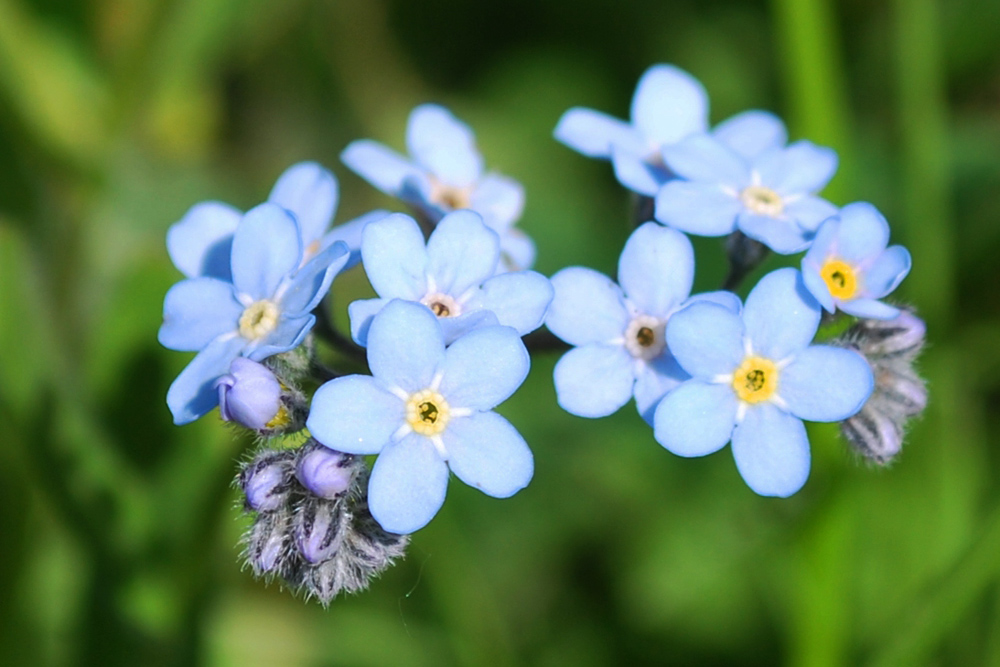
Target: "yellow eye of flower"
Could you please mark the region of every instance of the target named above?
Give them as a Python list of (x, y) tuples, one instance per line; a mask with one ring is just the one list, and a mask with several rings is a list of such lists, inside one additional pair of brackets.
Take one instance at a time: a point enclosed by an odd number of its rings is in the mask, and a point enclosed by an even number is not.
[(844, 300), (853, 298), (858, 291), (858, 275), (854, 268), (844, 261), (837, 259), (828, 259), (820, 270), (820, 274), (827, 286), (832, 296), (837, 299)]
[(765, 358), (756, 356), (748, 356), (734, 373), (732, 383), (733, 388), (740, 400), (753, 404), (764, 401), (772, 397), (777, 388), (779, 371), (773, 361)]
[(273, 331), (277, 327), (280, 312), (276, 304), (265, 299), (253, 303), (245, 309), (239, 320), (238, 326), (240, 336), (249, 340), (256, 340), (262, 338)]
[(439, 392), (431, 389), (425, 389), (411, 394), (406, 403), (406, 419), (411, 428), (416, 432), (428, 436), (436, 435), (444, 431), (450, 418), (450, 408), (447, 402)]

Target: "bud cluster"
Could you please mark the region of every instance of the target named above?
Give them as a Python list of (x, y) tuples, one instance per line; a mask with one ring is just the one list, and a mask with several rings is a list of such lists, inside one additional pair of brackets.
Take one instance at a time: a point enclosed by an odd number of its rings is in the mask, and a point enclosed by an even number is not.
[(244, 537), (244, 557), (256, 576), (279, 579), (308, 597), (315, 596), (325, 606), (342, 591), (353, 593), (365, 589), (372, 578), (380, 574), (404, 553), (409, 536), (388, 533), (371, 517), (367, 502), (368, 470), (362, 458), (334, 451), (311, 440), (298, 449), (263, 449), (243, 467), (236, 481), (244, 494), (244, 509), (255, 517)]

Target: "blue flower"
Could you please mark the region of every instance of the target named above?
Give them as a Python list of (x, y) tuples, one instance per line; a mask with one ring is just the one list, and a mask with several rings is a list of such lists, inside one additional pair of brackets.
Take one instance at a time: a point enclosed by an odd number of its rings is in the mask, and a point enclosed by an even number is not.
[(877, 301), (892, 292), (909, 272), (911, 265), (910, 253), (902, 246), (887, 247), (889, 238), (889, 227), (884, 217), (870, 204), (859, 202), (845, 206), (837, 217), (828, 220), (822, 224), (812, 245), (802, 261), (802, 271), (805, 285), (825, 309), (831, 313), (838, 309), (858, 317), (881, 319), (892, 319), (900, 314), (899, 309)]
[(448, 344), (468, 329), (491, 324), (510, 326), (523, 335), (539, 327), (552, 297), (552, 287), (545, 277), (531, 270), (496, 274), (500, 250), (497, 234), (483, 224), (482, 218), (473, 211), (463, 210), (450, 213), (442, 219), (426, 243), (417, 222), (403, 214), (394, 214), (372, 223), (364, 230), (362, 242), (363, 264), (370, 282), (380, 298), (355, 301), (349, 307), (352, 335), (356, 342), (366, 346), (367, 331), (373, 318), (389, 300), (396, 298), (420, 302), (439, 317)]
[(230, 271), (232, 282), (210, 276), (195, 277), (176, 284), (167, 293), (164, 305), (164, 321), (159, 332), (159, 341), (167, 348), (182, 351), (198, 351), (197, 355), (172, 384), (166, 400), (178, 425), (193, 421), (213, 408), (219, 401), (214, 381), (229, 371), (231, 363), (238, 355), (257, 361), (294, 348), (301, 343), (316, 320), (310, 313), (327, 291), (334, 277), (347, 263), (349, 254), (346, 244), (338, 242), (321, 251), (304, 265), (301, 235), (295, 220), (286, 210), (275, 204), (266, 203), (252, 209), (238, 222), (231, 246)]
[(656, 196), (655, 215), (657, 220), (682, 231), (702, 236), (722, 236), (738, 230), (781, 254), (792, 254), (808, 247), (819, 224), (838, 211), (833, 205), (815, 195), (832, 178), (837, 166), (837, 156), (833, 150), (803, 140), (783, 148), (784, 128), (762, 114), (755, 119), (743, 116), (740, 125), (718, 128), (715, 135), (697, 134), (664, 149), (665, 164), (681, 179), (665, 183)]
[(470, 208), (480, 214), (486, 225), (499, 234), (504, 267), (514, 270), (530, 268), (534, 264), (535, 250), (533, 241), (513, 226), (521, 215), (524, 204), (524, 192), (522, 186), (514, 180), (496, 173), (483, 173), (483, 160), (475, 144), (475, 138), (470, 128), (441, 106), (427, 104), (416, 107), (411, 113), (408, 122), (406, 141), (412, 160), (402, 156), (380, 143), (370, 140), (357, 140), (348, 145), (341, 155), (344, 164), (384, 193), (399, 198), (415, 207), (434, 224), (451, 211)]
[[(666, 344), (664, 330), (672, 314), (682, 306), (690, 293), (694, 274), (694, 255), (690, 241), (680, 232), (650, 222), (642, 225), (631, 234), (620, 257), (618, 273), (621, 287), (602, 274), (584, 267), (572, 267), (559, 271), (552, 279), (555, 295), (544, 323), (556, 336), (576, 347), (565, 354), (555, 366), (554, 378), (559, 405), (571, 414), (593, 418), (607, 416), (617, 411), (634, 396), (640, 415), (651, 422), (654, 408), (662, 396), (690, 376), (675, 362)], [(741, 304), (736, 296), (727, 291), (693, 297), (712, 300), (738, 312)]]
[[(268, 202), (279, 205), (292, 214), (298, 225), (304, 262), (338, 241), (344, 241), (352, 251), (350, 266), (359, 260), (361, 231), (367, 222), (384, 217), (388, 212), (374, 211), (327, 231), (335, 212), (338, 200), (338, 187), (336, 179), (328, 170), (313, 162), (301, 162), (287, 169), (279, 178), (269, 196)], [(170, 227), (167, 236), (167, 248), (173, 263), (187, 278), (212, 277), (227, 281), (232, 281), (230, 261), (233, 236), (243, 213), (230, 205), (219, 202), (210, 201), (197, 204), (190, 208), (181, 220)]]
[(493, 326), (476, 329), (447, 347), (439, 321), (423, 306), (395, 299), (376, 316), (368, 333), (368, 360), (373, 376), (352, 375), (333, 380), (317, 389), (306, 425), (316, 439), (331, 449), (352, 454), (379, 454), (370, 479), (368, 499), (372, 515), (387, 532), (405, 534), (426, 526), (444, 502), (449, 469), (462, 481), (493, 497), (509, 497), (528, 484), (533, 474), (533, 457), (525, 441), (508, 421), (491, 410), (519, 388), (529, 370), (529, 356), (515, 329)]
[(798, 491), (806, 481), (810, 466), (809, 444), (802, 420), (830, 422), (843, 420), (857, 413), (871, 394), (874, 384), (872, 370), (863, 357), (853, 350), (823, 345), (810, 345), (819, 324), (821, 310), (802, 285), (798, 272), (788, 267), (764, 276), (747, 298), (742, 317), (714, 304), (696, 302), (673, 316), (666, 330), (667, 342), (680, 365), (693, 377), (666, 395), (654, 414), (654, 438), (672, 453), (688, 457), (707, 455), (720, 449), (731, 440), (737, 468), (751, 489), (761, 495), (786, 497)]

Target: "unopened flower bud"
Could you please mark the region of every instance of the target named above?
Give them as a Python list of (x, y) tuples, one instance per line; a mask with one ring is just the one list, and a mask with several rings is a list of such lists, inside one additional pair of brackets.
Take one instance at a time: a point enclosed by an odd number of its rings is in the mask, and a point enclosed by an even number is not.
[(348, 530), (350, 530), (351, 514), (341, 503), (312, 497), (303, 502), (295, 516), (294, 527), (295, 542), (299, 552), (306, 561), (315, 564), (329, 560), (339, 549)]
[(897, 357), (914, 358), (923, 346), (926, 334), (926, 324), (912, 312), (902, 309), (898, 316), (890, 320), (865, 319), (858, 322), (845, 336), (846, 340), (869, 358)]
[(239, 477), (239, 484), (245, 494), (246, 506), (250, 509), (260, 512), (273, 512), (284, 505), (292, 487), (294, 471), (294, 452), (265, 450), (244, 467)]
[(300, 483), (319, 498), (334, 499), (348, 491), (357, 474), (356, 457), (330, 449), (317, 443), (314, 447), (305, 447), (299, 457), (296, 466), (296, 475)]
[(255, 574), (259, 576), (280, 571), (288, 559), (290, 544), (289, 534), (290, 518), (287, 511), (258, 515), (247, 537), (247, 561), (251, 566)]
[(230, 367), (230, 372), (216, 381), (219, 397), (220, 412), (223, 420), (236, 422), (266, 436), (279, 435), (303, 429), (307, 409), (305, 398), (300, 392), (285, 385), (264, 365), (243, 357), (236, 357)]

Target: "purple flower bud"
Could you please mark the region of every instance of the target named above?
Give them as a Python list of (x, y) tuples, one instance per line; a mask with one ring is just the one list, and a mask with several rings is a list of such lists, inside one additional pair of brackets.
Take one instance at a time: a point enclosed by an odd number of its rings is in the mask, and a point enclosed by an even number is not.
[(350, 487), (356, 475), (355, 457), (333, 450), (321, 445), (310, 448), (304, 448), (296, 463), (296, 476), (304, 487), (320, 498), (333, 499), (345, 493)]
[(248, 536), (246, 556), (249, 564), (258, 576), (283, 568), (289, 554), (289, 518), (287, 513), (282, 512), (258, 516), (252, 527)]
[(343, 542), (346, 532), (350, 529), (351, 515), (340, 503), (317, 499), (313, 499), (303, 503), (299, 508), (295, 518), (294, 534), (297, 548), (304, 559), (313, 564), (320, 563), (333, 557)]
[(890, 320), (880, 320), (868, 319), (859, 321), (847, 334), (848, 341), (858, 348), (871, 361), (876, 358), (893, 357), (913, 358), (920, 350), (926, 337), (926, 327), (925, 322), (911, 312), (902, 309), (898, 316)]
[(222, 419), (226, 421), (234, 421), (247, 427), (258, 431), (275, 428), (274, 420), (279, 419), (284, 408), (281, 399), (282, 389), (280, 383), (271, 371), (261, 364), (244, 357), (236, 357), (230, 367), (230, 373), (221, 377), (216, 383), (219, 394), (219, 402)]
[(841, 431), (858, 453), (876, 463), (884, 465), (888, 463), (901, 451), (903, 434), (901, 425), (889, 415), (866, 406), (860, 412), (841, 423)]
[(283, 506), (290, 491), (292, 481), (294, 452), (286, 451), (279, 452), (265, 451), (248, 464), (240, 474), (239, 483), (245, 494), (247, 507), (260, 512), (272, 512)]

